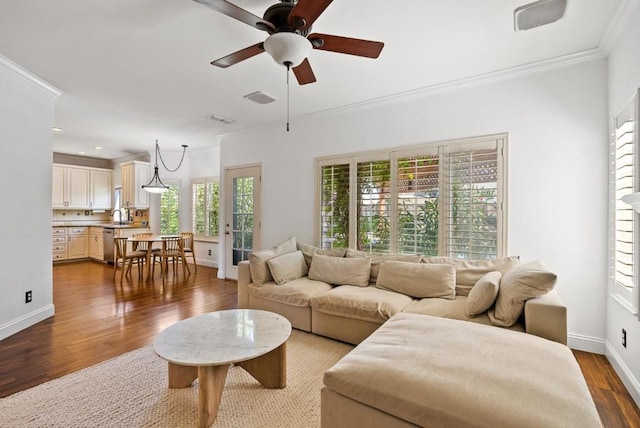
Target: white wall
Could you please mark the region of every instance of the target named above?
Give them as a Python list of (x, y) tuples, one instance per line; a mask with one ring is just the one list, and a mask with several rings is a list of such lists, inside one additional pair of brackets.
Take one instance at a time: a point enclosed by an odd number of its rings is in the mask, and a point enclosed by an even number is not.
[(284, 132), (284, 120), (274, 127), (226, 135), (221, 144), (221, 169), (236, 165), (263, 162), (262, 205), (262, 247), (268, 247), (292, 235), (305, 242), (313, 242), (314, 202), (314, 157), (507, 132), (509, 136), (509, 158), (508, 253), (521, 256), (523, 262), (542, 258), (558, 275), (557, 291), (568, 306), (570, 344), (576, 348), (604, 352), (605, 314), (607, 191), (607, 113), (606, 60), (584, 56), (584, 62), (561, 68), (500, 81), (471, 84), (449, 90), (415, 95), (368, 108), (346, 109), (342, 112), (293, 119), (290, 133)]
[[(4, 225), (0, 250), (0, 338), (1, 340), (54, 314), (52, 281), (51, 230), (52, 130), (54, 113), (54, 101), (59, 91), (16, 65), (0, 55), (0, 157), (1, 161), (0, 192), (6, 202), (0, 210), (0, 223)], [(25, 293), (30, 289), (33, 293), (33, 301), (25, 305)]]
[[(640, 323), (636, 317), (611, 296), (616, 292), (614, 284), (609, 284), (610, 294), (607, 299), (607, 329), (606, 336), (607, 344), (606, 353), (609, 359), (613, 364), (637, 404), (640, 405)], [(610, 54), (608, 63), (609, 83), (609, 118), (614, 117), (621, 111), (625, 104), (640, 87), (640, 22), (640, 7), (636, 7), (625, 30), (615, 44)], [(623, 347), (621, 343), (621, 332), (623, 328), (627, 331), (627, 348)]]

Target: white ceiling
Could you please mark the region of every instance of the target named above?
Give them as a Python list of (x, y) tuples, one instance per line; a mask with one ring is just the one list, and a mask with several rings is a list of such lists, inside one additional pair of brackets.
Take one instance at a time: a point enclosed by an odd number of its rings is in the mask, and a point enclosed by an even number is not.
[[(195, 149), (217, 144), (216, 135), (273, 122), (286, 122), (286, 72), (265, 53), (225, 69), (210, 66), (210, 61), (264, 40), (267, 34), (190, 0), (0, 0), (0, 53), (64, 92), (56, 101), (55, 125), (65, 130), (54, 134), (54, 152), (109, 158), (152, 150), (156, 138), (162, 150), (179, 150), (182, 143)], [(297, 116), (348, 105), (599, 47), (621, 0), (571, 0), (564, 20), (522, 33), (513, 31), (513, 9), (533, 0), (335, 0), (314, 24), (312, 31), (386, 42), (380, 57), (376, 60), (314, 50), (309, 58), (318, 82), (300, 87), (292, 75), (291, 96), (292, 127)], [(237, 5), (259, 16), (277, 0), (232, 0)], [(279, 101), (262, 106), (246, 100), (242, 96), (258, 90), (274, 95)], [(237, 123), (228, 125), (206, 119), (214, 113), (235, 119)]]

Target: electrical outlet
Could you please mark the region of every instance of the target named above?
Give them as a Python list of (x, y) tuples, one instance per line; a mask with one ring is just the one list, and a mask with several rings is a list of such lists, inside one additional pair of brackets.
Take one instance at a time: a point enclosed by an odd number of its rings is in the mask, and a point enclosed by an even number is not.
[(622, 329), (622, 345), (625, 349), (627, 346), (627, 333), (625, 329)]
[(32, 291), (30, 290), (25, 292), (25, 303), (29, 303), (32, 302)]
[(208, 250), (208, 255), (211, 256), (212, 254), (211, 249)]

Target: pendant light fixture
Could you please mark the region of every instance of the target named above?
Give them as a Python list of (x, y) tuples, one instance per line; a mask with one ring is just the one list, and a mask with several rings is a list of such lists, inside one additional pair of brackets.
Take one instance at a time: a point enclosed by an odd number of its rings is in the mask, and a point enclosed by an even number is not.
[(155, 147), (155, 157), (154, 174), (151, 180), (148, 184), (142, 186), (143, 189), (150, 193), (163, 193), (169, 190), (169, 187), (162, 182), (159, 176), (158, 159), (159, 157), (165, 169), (169, 172), (174, 172), (178, 170), (183, 162), (187, 146), (188, 145), (182, 145), (183, 149), (181, 160), (176, 168), (172, 170), (167, 167), (161, 155), (158, 142), (156, 138)]

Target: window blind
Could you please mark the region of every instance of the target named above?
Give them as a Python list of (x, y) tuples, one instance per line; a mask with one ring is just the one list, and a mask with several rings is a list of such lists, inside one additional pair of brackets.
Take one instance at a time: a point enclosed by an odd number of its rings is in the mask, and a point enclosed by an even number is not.
[(433, 256), (438, 255), (439, 245), (439, 198), (440, 194), (439, 155), (435, 154), (399, 158), (397, 162), (397, 251), (401, 253), (419, 254)]
[(446, 175), (447, 183), (446, 204), (448, 208), (445, 221), (445, 226), (448, 231), (447, 256), (470, 259), (489, 259), (497, 257), (498, 168), (498, 153), (497, 148), (471, 150), (449, 153), (447, 159), (447, 170)]
[(332, 165), (322, 166), (320, 172), (320, 235), (322, 248), (347, 247), (349, 242), (349, 202), (350, 165), (347, 163)]
[(160, 202), (160, 230), (161, 234), (178, 234), (180, 230), (179, 225), (179, 200), (180, 188), (179, 184), (168, 184), (169, 190), (165, 192), (161, 193)]
[(356, 184), (358, 193), (357, 198), (357, 211), (358, 215), (357, 226), (357, 249), (366, 252), (390, 252), (390, 208), (391, 164), (389, 160), (374, 161), (362, 162), (357, 163), (357, 179)]
[(633, 280), (635, 270), (634, 261), (634, 247), (635, 243), (634, 228), (634, 212), (632, 207), (620, 200), (623, 196), (634, 192), (636, 179), (635, 162), (636, 157), (635, 140), (635, 106), (632, 102), (615, 120), (615, 190), (615, 282), (631, 291), (634, 285)]

